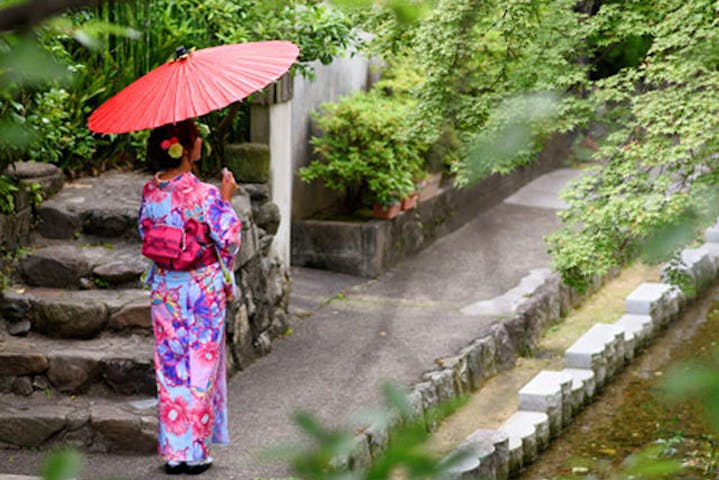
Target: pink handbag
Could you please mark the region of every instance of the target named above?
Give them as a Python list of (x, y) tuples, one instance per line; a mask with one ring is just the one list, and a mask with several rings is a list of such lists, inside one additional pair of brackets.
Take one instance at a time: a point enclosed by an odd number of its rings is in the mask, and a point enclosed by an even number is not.
[[(142, 254), (156, 263), (160, 267), (171, 270), (190, 270), (202, 259), (207, 248), (208, 226), (193, 219), (187, 220), (183, 228), (166, 224), (157, 224), (146, 218), (142, 223), (144, 234), (142, 249)], [(211, 255), (215, 253), (210, 250)]]

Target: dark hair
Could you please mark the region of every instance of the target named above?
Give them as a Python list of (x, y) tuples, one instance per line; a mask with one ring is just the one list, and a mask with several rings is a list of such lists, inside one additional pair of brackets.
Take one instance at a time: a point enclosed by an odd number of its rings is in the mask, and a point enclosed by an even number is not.
[(192, 119), (187, 119), (177, 123), (163, 125), (152, 130), (147, 142), (147, 155), (151, 168), (155, 171), (166, 170), (178, 167), (181, 162), (182, 158), (173, 158), (169, 155), (169, 151), (161, 147), (162, 142), (175, 136), (186, 151), (192, 150), (199, 135), (198, 128)]

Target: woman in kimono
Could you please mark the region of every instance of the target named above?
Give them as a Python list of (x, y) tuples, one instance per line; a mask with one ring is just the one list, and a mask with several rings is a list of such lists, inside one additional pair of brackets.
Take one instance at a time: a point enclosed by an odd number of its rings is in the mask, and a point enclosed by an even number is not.
[(211, 467), (210, 443), (227, 444), (229, 440), (226, 409), (225, 314), (227, 299), (235, 295), (234, 260), (240, 245), (241, 224), (229, 201), (237, 188), (233, 175), (225, 169), (220, 188), (201, 182), (192, 172), (193, 163), (200, 159), (202, 146), (197, 127), (191, 119), (179, 123), (161, 126), (151, 131), (147, 147), (148, 158), (159, 171), (143, 188), (139, 220), (141, 237), (147, 242), (146, 233), (157, 224), (184, 228), (189, 219), (200, 223), (206, 238), (195, 262), (179, 271), (153, 262), (144, 280), (151, 288), (151, 311), (155, 343), (154, 357), (159, 403), (159, 452), (165, 461), (165, 471), (169, 474), (198, 474)]

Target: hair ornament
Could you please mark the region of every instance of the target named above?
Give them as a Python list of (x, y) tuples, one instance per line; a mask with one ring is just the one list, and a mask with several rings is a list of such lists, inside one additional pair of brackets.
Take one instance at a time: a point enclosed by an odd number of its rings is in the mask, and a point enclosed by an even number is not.
[(183, 148), (176, 136), (171, 138), (163, 140), (160, 145), (161, 148), (168, 151), (168, 155), (172, 158), (177, 159), (181, 158), (183, 153)]

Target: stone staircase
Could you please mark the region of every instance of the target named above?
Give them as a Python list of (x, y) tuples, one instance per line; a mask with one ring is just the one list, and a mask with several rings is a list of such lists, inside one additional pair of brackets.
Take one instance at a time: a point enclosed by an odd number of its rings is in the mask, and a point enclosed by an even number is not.
[[(148, 174), (115, 172), (66, 184), (58, 193), (35, 210), (37, 225), (19, 261), (16, 283), (2, 292), (0, 311), (0, 447), (44, 447), (58, 442), (93, 451), (155, 451), (157, 426), (149, 293), (138, 282), (148, 263), (141, 255), (136, 221), (142, 187), (148, 178)], [(256, 226), (253, 214), (270, 202), (261, 187), (249, 186), (253, 194), (242, 188), (232, 202), (243, 222), (243, 249), (236, 273), (244, 295), (228, 312), (228, 346), (231, 370), (237, 370), (269, 350), (269, 335), (282, 332), (286, 317), (288, 278), (279, 261), (268, 254), (272, 238), (271, 225)], [(248, 271), (256, 272), (254, 282)]]

